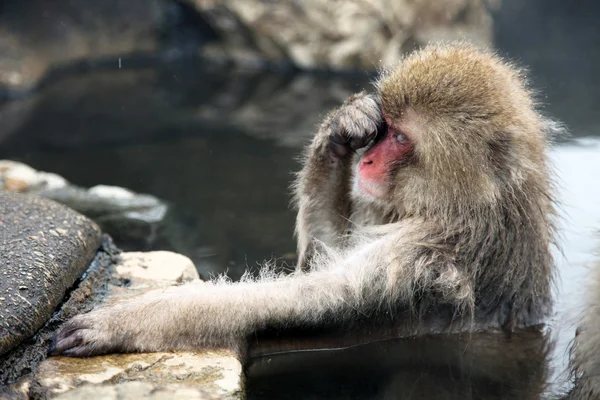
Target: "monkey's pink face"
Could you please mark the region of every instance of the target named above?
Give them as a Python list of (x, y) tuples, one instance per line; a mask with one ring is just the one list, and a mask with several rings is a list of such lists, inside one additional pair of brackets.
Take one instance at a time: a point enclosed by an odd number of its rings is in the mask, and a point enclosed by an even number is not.
[(362, 157), (357, 168), (356, 181), (357, 189), (368, 197), (373, 197), (377, 199), (385, 199), (389, 195), (393, 185), (393, 181), (396, 171), (407, 164), (412, 153), (413, 145), (409, 137), (398, 128), (394, 124), (385, 114), (384, 111), (383, 115), (386, 121), (385, 131), (380, 136), (373, 145)]

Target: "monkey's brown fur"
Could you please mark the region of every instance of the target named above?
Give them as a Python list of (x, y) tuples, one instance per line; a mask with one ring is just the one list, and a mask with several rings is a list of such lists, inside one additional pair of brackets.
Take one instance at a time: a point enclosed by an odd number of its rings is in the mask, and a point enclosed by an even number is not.
[[(551, 297), (550, 290), (554, 266), (550, 250), (553, 237), (554, 196), (546, 156), (548, 134), (557, 128), (536, 111), (531, 94), (520, 71), (489, 52), (477, 51), (466, 45), (429, 47), (411, 55), (402, 62), (400, 68), (385, 73), (378, 83), (381, 104), (390, 118), (413, 130), (418, 137), (413, 164), (394, 170), (396, 186), (393, 195), (385, 204), (367, 204), (359, 198), (354, 198), (352, 207), (347, 199), (346, 178), (352, 174), (351, 163), (340, 160), (336, 168), (326, 168), (325, 140), (316, 139), (299, 182), (300, 212), (298, 216), (300, 254), (304, 255), (312, 244), (307, 235), (329, 245), (337, 244), (345, 230), (367, 225), (399, 221), (414, 228), (420, 239), (410, 247), (402, 246), (395, 252), (405, 260), (413, 258), (412, 277), (430, 293), (452, 291), (460, 293), (462, 304), (481, 313), (498, 312), (502, 320), (512, 313), (518, 325), (528, 325), (540, 320), (550, 311)], [(341, 112), (354, 112), (348, 119), (353, 122), (364, 119), (365, 105), (354, 111), (352, 104), (362, 99), (353, 97)], [(335, 197), (323, 187), (329, 182), (337, 182), (339, 187)], [(334, 115), (323, 126), (320, 134), (328, 135), (327, 126), (339, 116)], [(393, 233), (395, 227), (390, 224), (388, 232)], [(352, 132), (353, 126), (344, 129)]]
[[(396, 69), (384, 73), (373, 96), (357, 94), (325, 120), (308, 149), (305, 165), (297, 180), (299, 271), (287, 276), (275, 275), (266, 268), (258, 280), (247, 278), (238, 284), (220, 280), (201, 288), (183, 287), (177, 292), (102, 309), (71, 319), (58, 333), (55, 352), (79, 356), (119, 351), (150, 351), (222, 346), (239, 346), (248, 336), (260, 330), (329, 325), (341, 327), (371, 318), (394, 323), (399, 335), (446, 331), (504, 329), (541, 324), (551, 309), (551, 286), (554, 264), (549, 248), (553, 239), (553, 194), (546, 155), (551, 124), (539, 115), (520, 71), (491, 53), (462, 44), (430, 46), (405, 58)], [(412, 155), (388, 167), (394, 185), (386, 198), (372, 199), (356, 190), (354, 170), (360, 156), (353, 153), (373, 140), (384, 125), (381, 108), (394, 126), (405, 130), (415, 140)]]

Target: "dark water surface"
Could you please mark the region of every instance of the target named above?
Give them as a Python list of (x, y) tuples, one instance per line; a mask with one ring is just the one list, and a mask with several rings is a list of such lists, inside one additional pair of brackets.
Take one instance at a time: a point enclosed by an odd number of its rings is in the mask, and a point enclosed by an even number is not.
[[(226, 272), (237, 279), (246, 267), (253, 267), (267, 258), (293, 264), (296, 251), (293, 236), (294, 213), (289, 207), (289, 183), (298, 167), (297, 156), (325, 112), (353, 92), (370, 87), (365, 77), (279, 74), (229, 70), (196, 63), (151, 68), (104, 71), (63, 79), (28, 99), (0, 106), (0, 157), (23, 161), (38, 169), (58, 173), (79, 186), (116, 185), (157, 196), (170, 204), (170, 211), (157, 236), (142, 244), (120, 243), (124, 248), (170, 249), (190, 256), (203, 274)], [(500, 50), (532, 68), (533, 84), (543, 90), (547, 113), (565, 122), (573, 135), (556, 143), (551, 155), (557, 171), (562, 205), (561, 235), (562, 253), (556, 252), (560, 270), (556, 312), (548, 336), (525, 334), (508, 341), (474, 336), (375, 341), (377, 335), (368, 335), (364, 341), (373, 343), (354, 346), (346, 350), (300, 351), (285, 355), (275, 353), (255, 360), (248, 366), (249, 398), (355, 399), (533, 399), (559, 392), (565, 388), (567, 351), (584, 298), (586, 280), (597, 259), (600, 240), (600, 81), (595, 67), (600, 60), (597, 49), (589, 45), (590, 35), (577, 21), (560, 20), (553, 28), (531, 33), (525, 23), (511, 30), (500, 24), (497, 33)], [(563, 25), (576, 30), (571, 36), (561, 35)], [(553, 15), (535, 16), (547, 22)]]
[[(0, 134), (5, 137), (0, 148), (0, 157), (23, 161), (38, 169), (58, 173), (75, 184), (87, 187), (102, 184), (122, 186), (138, 192), (154, 195), (170, 204), (169, 212), (157, 235), (142, 245), (145, 250), (168, 249), (190, 256), (203, 274), (228, 272), (233, 279), (239, 278), (245, 269), (273, 257), (282, 263), (295, 261), (295, 243), (293, 237), (294, 212), (290, 208), (290, 183), (299, 167), (298, 159), (302, 145), (310, 138), (315, 126), (326, 112), (350, 94), (370, 84), (364, 76), (349, 79), (329, 76), (272, 74), (206, 67), (198, 62), (169, 67), (110, 71), (71, 77), (24, 102), (10, 104), (0, 111), (0, 117), (12, 122)], [(126, 249), (140, 247), (139, 243), (119, 242)]]

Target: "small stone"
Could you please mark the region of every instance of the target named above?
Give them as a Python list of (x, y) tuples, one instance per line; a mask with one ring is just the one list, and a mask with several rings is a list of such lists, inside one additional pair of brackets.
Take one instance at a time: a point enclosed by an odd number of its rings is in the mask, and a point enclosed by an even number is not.
[(12, 185), (24, 185), (33, 186), (38, 183), (38, 179), (39, 180), (37, 171), (31, 167), (25, 164), (19, 163), (13, 163), (11, 167), (4, 172), (5, 190)]
[(126, 189), (120, 187), (103, 185), (98, 185), (89, 189), (88, 192), (91, 195), (100, 197), (104, 198), (123, 199), (121, 200), (131, 199), (135, 197), (135, 193)]
[(6, 178), (4, 181), (4, 190), (8, 192), (15, 192), (20, 193), (27, 192), (30, 188), (29, 184), (25, 181), (21, 179), (17, 178), (11, 178)]
[(4, 174), (8, 171), (14, 168), (19, 165), (24, 165), (24, 164), (9, 160), (0, 160), (0, 178), (2, 178)]
[(176, 283), (198, 279), (199, 277), (197, 270), (194, 264), (188, 257), (175, 253), (167, 251), (156, 251), (152, 252), (127, 252), (121, 254), (121, 261), (116, 265), (116, 270), (119, 275), (132, 279), (138, 278), (138, 279), (158, 281), (169, 281)]
[(53, 190), (62, 188), (68, 186), (68, 181), (59, 175), (52, 173), (40, 172), (25, 164), (3, 160), (0, 163), (0, 180), (3, 180), (3, 186), (5, 191), (14, 192), (26, 192), (41, 189)]
[(61, 176), (57, 175), (58, 174), (43, 172), (39, 172), (38, 174), (44, 186), (44, 189), (49, 190), (55, 190), (66, 187), (69, 184), (67, 180)]

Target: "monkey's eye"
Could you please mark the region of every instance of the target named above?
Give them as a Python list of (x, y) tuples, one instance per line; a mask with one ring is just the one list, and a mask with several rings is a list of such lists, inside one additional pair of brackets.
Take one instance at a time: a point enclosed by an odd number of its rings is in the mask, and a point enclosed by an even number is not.
[(395, 132), (396, 138), (396, 139), (399, 143), (404, 144), (408, 143), (409, 140), (408, 139), (403, 133), (399, 132)]

